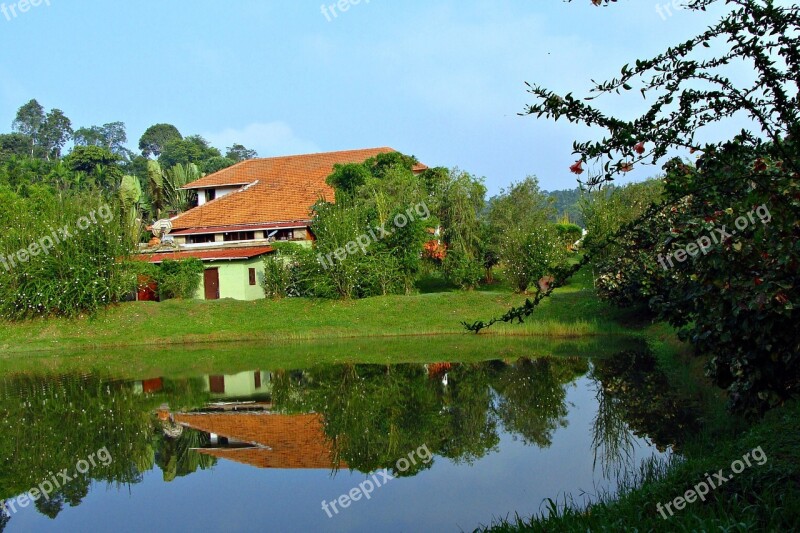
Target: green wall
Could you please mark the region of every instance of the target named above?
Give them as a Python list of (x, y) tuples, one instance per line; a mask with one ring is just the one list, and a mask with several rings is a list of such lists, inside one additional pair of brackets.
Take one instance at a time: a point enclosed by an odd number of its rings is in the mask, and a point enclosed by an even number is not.
[[(264, 271), (262, 258), (255, 258), (250, 260), (236, 261), (225, 261), (203, 262), (206, 269), (219, 268), (220, 292), (220, 299), (227, 298), (249, 301), (265, 298), (261, 282)], [(256, 285), (252, 286), (249, 283), (249, 268), (256, 268)], [(195, 299), (205, 299), (205, 289), (202, 279), (196, 295)]]

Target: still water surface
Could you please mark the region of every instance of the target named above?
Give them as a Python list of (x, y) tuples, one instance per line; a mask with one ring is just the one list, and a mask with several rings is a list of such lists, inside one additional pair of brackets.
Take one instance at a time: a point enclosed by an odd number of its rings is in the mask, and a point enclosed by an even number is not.
[[(652, 372), (653, 358), (641, 351), (625, 351), (600, 358), (568, 357), (418, 364), (318, 366), (300, 370), (254, 370), (187, 377), (149, 376), (145, 379), (115, 379), (99, 374), (8, 374), (0, 379), (0, 454), (0, 500), (5, 500), (9, 516), (0, 518), (0, 531), (335, 531), (470, 531), (500, 517), (546, 512), (546, 498), (586, 501), (601, 492), (616, 490), (620, 472), (637, 469), (642, 459), (667, 457), (693, 419), (689, 408), (665, 389), (665, 380)], [(24, 509), (18, 496), (46, 482), (60, 482), (65, 468), (72, 480)]]

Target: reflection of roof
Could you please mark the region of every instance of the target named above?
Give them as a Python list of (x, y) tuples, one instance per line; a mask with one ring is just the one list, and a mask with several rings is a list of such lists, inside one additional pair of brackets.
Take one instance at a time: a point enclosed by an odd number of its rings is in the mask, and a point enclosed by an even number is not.
[(215, 250), (209, 250), (187, 251), (133, 255), (134, 259), (145, 261), (152, 263), (160, 263), (166, 260), (181, 260), (191, 258), (195, 258), (206, 261), (221, 260), (236, 260), (249, 259), (260, 256), (273, 251), (272, 246), (256, 246), (254, 247), (222, 248)]
[(263, 413), (209, 413), (187, 414), (174, 414), (174, 420), (181, 424), (206, 433), (213, 433), (229, 439), (252, 444), (260, 447), (250, 448), (232, 448), (200, 449), (201, 453), (261, 468), (296, 469), (329, 469), (333, 467), (330, 442), (324, 434), (321, 415), (315, 414), (287, 415)]
[[(247, 160), (185, 185), (184, 189), (198, 189), (248, 184), (245, 188), (208, 202), (172, 219), (173, 229), (178, 230), (191, 228), (305, 220), (309, 219), (311, 207), (322, 197), (331, 202), (334, 198), (334, 190), (325, 183), (335, 164), (361, 163), (382, 153), (395, 152), (390, 148), (367, 149)], [(414, 170), (420, 171), (428, 167), (417, 165)]]

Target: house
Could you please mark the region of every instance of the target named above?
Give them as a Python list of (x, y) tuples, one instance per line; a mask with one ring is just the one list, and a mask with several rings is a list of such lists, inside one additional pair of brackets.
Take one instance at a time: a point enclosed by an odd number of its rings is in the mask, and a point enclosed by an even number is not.
[[(311, 247), (314, 237), (311, 231), (311, 207), (320, 200), (334, 201), (334, 190), (325, 182), (336, 164), (361, 163), (380, 154), (395, 152), (391, 147), (378, 148), (247, 160), (188, 184), (182, 188), (197, 191), (198, 206), (170, 219), (172, 230), (168, 238), (171, 248), (165, 251), (162, 246), (144, 251), (144, 260), (157, 264), (167, 260), (178, 260), (192, 257), (202, 260), (206, 267), (202, 283), (196, 295), (200, 299), (231, 298), (241, 300), (253, 300), (265, 297), (259, 281), (263, 272), (263, 256), (274, 251), (271, 244), (277, 241), (292, 241)], [(413, 170), (420, 173), (428, 167), (420, 164)]]

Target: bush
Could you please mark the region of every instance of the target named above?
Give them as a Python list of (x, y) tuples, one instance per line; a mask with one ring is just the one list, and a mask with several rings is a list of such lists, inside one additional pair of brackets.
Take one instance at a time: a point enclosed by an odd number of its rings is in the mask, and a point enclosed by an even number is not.
[(559, 240), (564, 248), (572, 250), (575, 243), (581, 239), (583, 235), (583, 231), (581, 227), (575, 224), (567, 223), (560, 223), (555, 225), (555, 227)]
[(163, 262), (160, 267), (156, 280), (158, 284), (159, 298), (163, 300), (179, 298), (182, 299), (190, 299), (194, 297), (201, 283), (201, 276), (204, 271), (204, 265), (199, 259), (192, 258), (184, 260), (176, 261), (168, 260)]
[(48, 190), (33, 186), (26, 188), (25, 195), (0, 190), (0, 223), (4, 229), (0, 237), (0, 315), (7, 319), (21, 319), (52, 315), (63, 316), (74, 316), (84, 313), (92, 314), (105, 306), (120, 300), (133, 287), (121, 259), (132, 252), (127, 246), (117, 207), (97, 192), (57, 195)]
[(453, 250), (448, 253), (444, 261), (444, 269), (447, 280), (463, 289), (472, 289), (476, 288), (484, 277), (485, 273), (484, 264), (470, 258), (465, 254)]
[(286, 259), (279, 253), (277, 252), (267, 256), (263, 259), (264, 269), (264, 277), (262, 281), (262, 287), (267, 298), (279, 299), (286, 297), (289, 293), (292, 277), (291, 268)]

